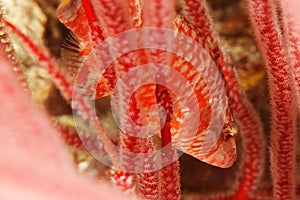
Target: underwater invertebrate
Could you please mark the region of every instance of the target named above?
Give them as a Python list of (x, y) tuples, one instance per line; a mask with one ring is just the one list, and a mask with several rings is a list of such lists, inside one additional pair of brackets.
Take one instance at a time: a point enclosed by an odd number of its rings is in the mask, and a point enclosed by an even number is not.
[[(296, 99), (294, 93), (294, 82), (289, 80), (294, 80), (294, 70), (290, 68), (296, 66), (290, 63), (289, 64), (288, 53), (289, 44), (282, 38), (284, 37), (280, 29), (280, 20), (276, 12), (276, 3), (269, 1), (258, 2), (256, 1), (249, 1), (249, 6), (250, 14), (256, 33), (257, 37), (266, 60), (272, 108), (272, 119), (271, 142), (271, 169), (273, 180), (273, 187), (274, 198), (279, 199), (295, 199), (296, 179), (296, 106)], [(290, 19), (284, 19), (288, 16), (283, 15), (281, 20), (285, 21)], [(283, 8), (281, 4), (281, 7), (277, 7), (282, 13)]]
[[(179, 171), (179, 163), (176, 148), (205, 162), (221, 167), (230, 167), (236, 158), (234, 141), (236, 132), (235, 121), (238, 125), (243, 144), (240, 168), (237, 172), (237, 178), (228, 190), (211, 196), (203, 194), (203, 199), (252, 199), (259, 186), (259, 181), (263, 172), (265, 140), (262, 135), (262, 129), (260, 121), (242, 90), (231, 61), (214, 29), (212, 21), (204, 1), (197, 0), (167, 1), (133, 1), (75, 0), (63, 2), (58, 11), (59, 19), (74, 32), (64, 45), (62, 64), (69, 67), (59, 68), (57, 62), (49, 58), (46, 48), (36, 45), (31, 38), (22, 33), (9, 20), (4, 20), (3, 29), (11, 28), (12, 34), (16, 34), (37, 58), (39, 63), (47, 67), (56, 85), (68, 101), (72, 99), (75, 112), (95, 128), (92, 132), (100, 135), (105, 150), (113, 167), (112, 174), (113, 183), (124, 191), (136, 193), (147, 199), (181, 199)], [(106, 97), (110, 95), (119, 127), (118, 134), (111, 136), (102, 127), (89, 104), (90, 99)], [(277, 23), (273, 13), (259, 13), (267, 15), (261, 19), (251, 15), (258, 30), (268, 19), (270, 23)], [(274, 196), (281, 193), (283, 198), (288, 194), (293, 199), (295, 184), (288, 184), (288, 188), (274, 187)], [(297, 37), (290, 35), (296, 32), (290, 28), (289, 37), (272, 39), (277, 43), (281, 40), (288, 40), (287, 44), (293, 43), (293, 54), (297, 54)], [(68, 144), (82, 147), (77, 138), (72, 138), (75, 134), (69, 134), (68, 129), (61, 129)], [(98, 151), (103, 150), (96, 142), (89, 141), (90, 150)], [(282, 54), (279, 59), (270, 60), (270, 67), (277, 61), (282, 66), (285, 61)], [(290, 120), (294, 126), (295, 111), (283, 119)], [(78, 131), (83, 142), (92, 135)], [(181, 74), (186, 83), (177, 78), (173, 79), (173, 72)], [(289, 75), (285, 74), (279, 79), (287, 83)], [(72, 94), (75, 87), (84, 92), (80, 94)], [(295, 163), (288, 161), (287, 166), (294, 170)], [(148, 154), (162, 148), (162, 154)], [(151, 129), (137, 129), (146, 125), (152, 125)], [(272, 124), (273, 129), (277, 131), (276, 126), (285, 120)], [(294, 177), (293, 172), (285, 179), (291, 181)], [(105, 61), (114, 58), (107, 68)], [(296, 141), (291, 140), (291, 147), (295, 149)], [(135, 66), (142, 66), (143, 71), (137, 71)], [(278, 174), (273, 173), (275, 186)], [(141, 82), (148, 83), (139, 87), (134, 87)], [(260, 34), (260, 38), (264, 41), (267, 35)], [(203, 70), (196, 67), (199, 66), (210, 66)], [(289, 93), (291, 102), (295, 102), (295, 98)], [(282, 110), (280, 106), (274, 104), (274, 109)], [(188, 90), (194, 91), (196, 103), (193, 103), (193, 93)], [(177, 86), (178, 90), (172, 90), (170, 85)], [(127, 89), (131, 87), (135, 88), (134, 93)], [(169, 32), (161, 28), (168, 28), (174, 31)], [(269, 195), (257, 198), (273, 198)], [(198, 120), (197, 109), (202, 117)], [(77, 80), (71, 73), (80, 76)], [(151, 137), (136, 137), (149, 134)], [(276, 29), (274, 34), (280, 33), (280, 29)], [(133, 36), (128, 30), (135, 30)], [(186, 84), (192, 87), (178, 87)], [(292, 87), (286, 88), (286, 95)], [(140, 153), (147, 155), (140, 159)], [(278, 99), (278, 103), (283, 103), (283, 99)], [(147, 27), (156, 27), (155, 31)], [(287, 23), (283, 17), (282, 24)], [(275, 160), (280, 157), (274, 154)], [(290, 134), (283, 139), (289, 139)], [(272, 44), (269, 48), (274, 51)], [(286, 103), (291, 106), (295, 103)], [(95, 69), (96, 64), (100, 69)], [(255, 1), (249, 1), (250, 5)], [(289, 129), (294, 127), (287, 125)], [(168, 49), (171, 43), (172, 48)], [(289, 27), (293, 25), (283, 25)]]

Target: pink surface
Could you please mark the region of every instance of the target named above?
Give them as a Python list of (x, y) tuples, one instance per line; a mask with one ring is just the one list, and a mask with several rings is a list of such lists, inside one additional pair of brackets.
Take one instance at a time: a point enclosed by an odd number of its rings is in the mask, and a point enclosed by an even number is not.
[(98, 199), (126, 199), (125, 196), (110, 188), (102, 183), (97, 183), (85, 177), (77, 175), (74, 168), (71, 163), (55, 129), (51, 125), (44, 114), (31, 103), (30, 99), (23, 90), (19, 84), (11, 68), (3, 55), (0, 48), (0, 114), (0, 200), (12, 199), (33, 200), (37, 199), (48, 200), (53, 200), (60, 199), (64, 200), (75, 199), (73, 200)]
[[(290, 5), (286, 5), (291, 7), (290, 8), (295, 18), (295, 21), (297, 24), (300, 25), (300, 1), (298, 0), (285, 0), (285, 2), (288, 2), (286, 3)], [(299, 28), (300, 28), (299, 26), (298, 26)]]

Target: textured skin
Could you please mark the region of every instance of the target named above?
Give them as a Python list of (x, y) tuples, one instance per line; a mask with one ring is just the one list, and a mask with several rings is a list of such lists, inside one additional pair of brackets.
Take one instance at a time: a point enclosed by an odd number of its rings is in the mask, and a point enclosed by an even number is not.
[(292, 71), (288, 62), (288, 57), (283, 46), (283, 39), (280, 30), (279, 20), (276, 13), (274, 2), (269, 0), (260, 1), (254, 0), (248, 0), (249, 10), (251, 20), (254, 26), (255, 33), (259, 43), (260, 48), (266, 60), (266, 70), (268, 75), (270, 92), (272, 109), (271, 152), (271, 170), (273, 177), (273, 194), (275, 199), (295, 199), (295, 193), (296, 185), (295, 181), (296, 173), (296, 113), (295, 101), (293, 89), (293, 83), (289, 80), (293, 80), (291, 72)]

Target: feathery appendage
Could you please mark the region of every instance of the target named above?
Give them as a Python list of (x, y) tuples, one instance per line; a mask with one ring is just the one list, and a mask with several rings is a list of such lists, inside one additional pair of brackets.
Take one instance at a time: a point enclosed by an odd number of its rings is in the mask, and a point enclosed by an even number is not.
[[(172, 28), (175, 14), (174, 6), (174, 1), (170, 0), (162, 1), (148, 1), (143, 1), (141, 17), (143, 21), (140, 27)], [(159, 178), (158, 187), (161, 200), (162, 199), (178, 200), (181, 199), (180, 178), (179, 165), (179, 161), (170, 162), (169, 160), (169, 164), (161, 169), (158, 174)], [(171, 116), (173, 112), (172, 108), (173, 104), (172, 99), (167, 89), (160, 85), (156, 85), (156, 102), (165, 108), (166, 118), (165, 124), (162, 125), (161, 130), (161, 134), (162, 144), (162, 148), (167, 148), (163, 150), (162, 156), (168, 160), (173, 158), (173, 154), (177, 154), (177, 152), (172, 149), (171, 128)], [(148, 58), (149, 62), (164, 64), (169, 65), (171, 64), (170, 56), (164, 52), (159, 50), (151, 50), (150, 55)], [(166, 49), (164, 47), (168, 45), (168, 38), (165, 38), (163, 33), (156, 31), (152, 38), (153, 41), (162, 46), (162, 49)]]
[(284, 48), (287, 61), (290, 66), (290, 70), (293, 72), (290, 76), (295, 80), (294, 83), (293, 87), (294, 85), (295, 94), (297, 98), (297, 106), (299, 111), (300, 109), (300, 24), (296, 22), (294, 14), (292, 11), (292, 5), (290, 1), (284, 0), (277, 0), (276, 3), (277, 12), (279, 12), (279, 16), (280, 15), (278, 19), (280, 23), (279, 24), (282, 31), (282, 43)]
[[(107, 1), (92, 1), (92, 5), (95, 9), (89, 9), (89, 12), (94, 12), (93, 14), (89, 13), (87, 17), (89, 21), (95, 21), (90, 16), (96, 16), (98, 20), (98, 29), (102, 28), (105, 37), (113, 36), (119, 33), (121, 33), (132, 28), (134, 24), (130, 24), (131, 20), (127, 11), (127, 6), (124, 2), (118, 1), (111, 2)], [(127, 114), (127, 110), (122, 111), (124, 99), (116, 97), (111, 93), (113, 99), (119, 106), (121, 119), (120, 123), (123, 124), (124, 129), (120, 131), (120, 136), (121, 158), (123, 166), (126, 171), (133, 172), (135, 171), (135, 166), (138, 160), (133, 154), (126, 155), (131, 152), (140, 153), (151, 151), (155, 151), (156, 147), (153, 143), (152, 138), (146, 139), (140, 139), (130, 135), (136, 133), (129, 133), (134, 130), (135, 127), (130, 127), (130, 123), (126, 123), (122, 116)], [(118, 172), (124, 175), (121, 176), (114, 176), (114, 183), (120, 183), (123, 181), (118, 178), (126, 179), (133, 176), (133, 181), (138, 193), (148, 199), (164, 198), (162, 192), (159, 192), (163, 184), (158, 183), (163, 180), (161, 179), (159, 170), (154, 172), (133, 174), (126, 172)], [(131, 117), (138, 123), (143, 122), (143, 117), (148, 110), (149, 104), (151, 105), (156, 102), (151, 103), (148, 98), (150, 91), (155, 91), (153, 87), (148, 87), (148, 90), (144, 89), (136, 92), (133, 99), (131, 99), (130, 109)], [(119, 58), (114, 62), (113, 67), (117, 77), (119, 78), (137, 64), (142, 62), (136, 57), (140, 52), (132, 52), (134, 53), (129, 53)], [(146, 158), (145, 164), (140, 163), (141, 166), (156, 165), (154, 158), (148, 157), (150, 158)], [(122, 46), (124, 42), (122, 41), (117, 42), (118, 46), (113, 48), (122, 49), (127, 47)], [(114, 54), (115, 49), (111, 48), (111, 53)], [(124, 92), (126, 88), (119, 89)], [(95, 29), (95, 27), (90, 27), (90, 30)], [(150, 167), (150, 169), (143, 169), (147, 171), (154, 167)], [(178, 176), (178, 171), (176, 171), (176, 176)], [(177, 192), (173, 194), (181, 194)], [(146, 105), (146, 98), (148, 106)], [(181, 188), (176, 189), (180, 191)], [(148, 94), (142, 94), (146, 92)], [(127, 186), (123, 187), (126, 189)]]
[(293, 86), (290, 80), (292, 80), (291, 68), (287, 62), (283, 41), (283, 37), (280, 30), (279, 21), (276, 14), (275, 6), (273, 1), (266, 0), (262, 1), (252, 0), (248, 0), (250, 18), (252, 22), (260, 47), (265, 59), (266, 65), (266, 69), (268, 76), (272, 110), (271, 146), (270, 150), (271, 156), (271, 170), (273, 181), (273, 194), (275, 199), (295, 199), (296, 148), (296, 123), (295, 100), (293, 92)]

